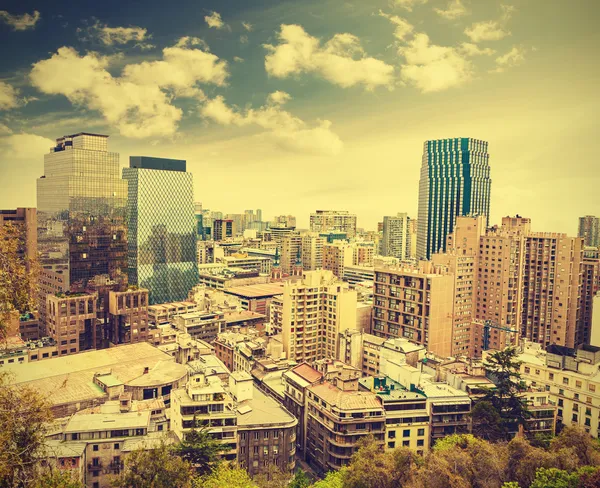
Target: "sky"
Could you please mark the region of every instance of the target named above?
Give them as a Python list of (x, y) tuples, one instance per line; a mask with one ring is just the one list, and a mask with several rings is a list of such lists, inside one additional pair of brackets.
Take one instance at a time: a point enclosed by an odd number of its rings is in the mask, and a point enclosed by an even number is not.
[(600, 3), (596, 0), (320, 0), (287, 1), (225, 0), (100, 2), (4, 0), (0, 18), (0, 208), (36, 206), (35, 180), (43, 175), (43, 158), (57, 137), (83, 131), (109, 134), (109, 150), (118, 152), (124, 168), (132, 154), (185, 159), (194, 177), (195, 199), (211, 210), (234, 213), (261, 208), (266, 219), (281, 214), (296, 215), (299, 227), (307, 227), (309, 213), (317, 209), (343, 209), (358, 214), (358, 226), (373, 230), (383, 216), (405, 211), (416, 218), (419, 174), (424, 140), (466, 136), (488, 141), (492, 179), (490, 223), (499, 223), (502, 216), (518, 214), (531, 217), (533, 230), (576, 234), (579, 215), (600, 215), (599, 131), (600, 95), (599, 33)]

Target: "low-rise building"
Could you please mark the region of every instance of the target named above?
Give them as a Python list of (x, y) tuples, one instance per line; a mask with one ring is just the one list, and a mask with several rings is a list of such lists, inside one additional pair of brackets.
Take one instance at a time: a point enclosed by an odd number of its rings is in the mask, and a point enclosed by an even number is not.
[(196, 303), (189, 301), (183, 302), (173, 302), (151, 305), (148, 308), (148, 322), (150, 326), (156, 327), (161, 325), (170, 324), (176, 315), (197, 311), (198, 307)]
[(225, 329), (225, 319), (223, 313), (204, 311), (195, 311), (195, 312), (180, 314), (174, 317), (172, 323), (175, 328), (181, 332), (188, 334), (193, 338), (210, 342), (216, 339), (218, 335)]

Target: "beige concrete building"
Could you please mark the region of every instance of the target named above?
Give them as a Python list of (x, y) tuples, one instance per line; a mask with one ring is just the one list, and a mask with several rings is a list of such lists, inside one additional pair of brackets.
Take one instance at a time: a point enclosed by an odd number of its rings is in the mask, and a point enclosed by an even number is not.
[(411, 246), (410, 219), (407, 213), (399, 213), (395, 216), (384, 216), (383, 221), (382, 238), (380, 243), (381, 255), (395, 257), (403, 261), (411, 258)]
[(148, 332), (149, 328), (148, 317), (148, 299), (149, 291), (145, 289), (132, 288), (125, 291), (109, 291), (109, 307), (111, 330), (111, 341), (115, 344), (132, 343), (144, 341), (148, 340)]
[(280, 267), (282, 272), (287, 275), (291, 275), (299, 256), (302, 260), (302, 245), (303, 239), (297, 231), (284, 236), (279, 240), (280, 250)]
[(352, 243), (353, 253), (353, 259), (352, 264), (356, 266), (373, 266), (374, 262), (374, 258), (377, 253), (377, 246), (375, 242), (371, 241), (364, 241), (356, 241)]
[(550, 395), (551, 403), (557, 407), (557, 421), (565, 425), (578, 425), (583, 428), (594, 437), (600, 437), (600, 348), (592, 346), (584, 346), (577, 350), (561, 347), (551, 346), (548, 351), (544, 351), (540, 344), (525, 341), (520, 345), (518, 360), (522, 361), (520, 372), (524, 381), (528, 384), (531, 396), (538, 390)]
[(305, 271), (310, 271), (320, 269), (323, 267), (323, 247), (326, 243), (326, 239), (317, 233), (307, 233), (302, 236), (302, 266)]
[(344, 275), (344, 270), (345, 266), (353, 266), (354, 246), (345, 241), (335, 241), (331, 243), (326, 243), (323, 247), (323, 269), (331, 271), (334, 275), (340, 279), (342, 279)]
[(373, 320), (373, 334), (385, 338), (402, 337), (418, 344), (424, 345), (432, 352), (442, 357), (450, 356), (453, 352), (452, 337), (454, 326), (453, 314), (454, 304), (454, 274), (421, 260), (419, 266), (375, 267), (375, 278)]
[(37, 260), (37, 212), (36, 208), (18, 208), (14, 210), (0, 210), (0, 227), (9, 223), (20, 229), (21, 233), (21, 242), (19, 248), (20, 257), (26, 258), (30, 262)]
[(57, 343), (60, 356), (77, 353), (80, 351), (92, 348), (96, 343), (96, 332), (97, 294), (76, 294), (69, 296), (48, 295), (46, 299), (47, 307), (47, 334)]
[(345, 233), (349, 239), (356, 236), (357, 218), (355, 214), (350, 214), (346, 211), (322, 210), (318, 210), (310, 215), (310, 230), (313, 232), (325, 233), (326, 232)]
[[(357, 292), (349, 289), (347, 284), (338, 280), (331, 271), (319, 270), (304, 272), (301, 280), (294, 283), (288, 281), (284, 285), (284, 292), (282, 296), (280, 313), (274, 312), (271, 317), (275, 331), (281, 330), (284, 350), (287, 358), (300, 362), (309, 362), (324, 358), (333, 358), (337, 357), (338, 336), (341, 331), (356, 328), (357, 308)], [(278, 303), (273, 300), (272, 305)]]

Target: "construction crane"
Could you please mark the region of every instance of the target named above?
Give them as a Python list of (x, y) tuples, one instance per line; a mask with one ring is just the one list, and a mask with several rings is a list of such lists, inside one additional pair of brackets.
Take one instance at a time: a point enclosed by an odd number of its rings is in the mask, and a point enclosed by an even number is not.
[(493, 329), (499, 330), (512, 333), (518, 334), (518, 330), (507, 327), (502, 326), (495, 324), (490, 320), (485, 320), (483, 328), (483, 341), (482, 350), (489, 350), (490, 334), (490, 330)]

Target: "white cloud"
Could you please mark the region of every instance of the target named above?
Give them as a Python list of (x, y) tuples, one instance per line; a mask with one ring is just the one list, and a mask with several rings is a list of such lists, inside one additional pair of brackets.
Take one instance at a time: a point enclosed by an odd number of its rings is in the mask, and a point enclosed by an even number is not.
[(8, 83), (0, 81), (0, 110), (6, 110), (18, 107), (20, 103), (18, 97), (18, 91)]
[(54, 146), (55, 142), (44, 137), (33, 134), (24, 133), (12, 134), (0, 138), (0, 158), (21, 161), (32, 160), (36, 161), (40, 159), (40, 154), (44, 154), (48, 152), (50, 148)]
[(51, 58), (35, 63), (30, 74), (32, 84), (45, 94), (65, 95), (71, 102), (100, 112), (108, 123), (118, 128), (123, 136), (135, 138), (170, 136), (175, 132), (182, 115), (182, 110), (172, 104), (173, 97), (191, 97), (203, 99), (204, 95), (197, 83), (223, 85), (228, 74), (226, 63), (213, 54), (189, 47), (194, 42), (189, 39), (164, 49), (162, 60), (125, 65), (121, 77), (112, 76), (107, 69), (111, 59), (92, 52), (81, 56), (71, 47), (62, 47)]
[(248, 22), (242, 22), (242, 25), (245, 30), (249, 32), (253, 30), (253, 25)]
[(82, 41), (96, 40), (107, 46), (119, 46), (134, 42), (134, 46), (144, 49), (150, 49), (156, 46), (148, 42), (152, 36), (148, 33), (146, 28), (134, 26), (124, 27), (110, 27), (97, 21), (94, 24), (86, 28), (78, 28), (77, 31)]
[(12, 130), (9, 127), (2, 123), (0, 123), (0, 135), (3, 135), (1, 136), (12, 134)]
[(240, 38), (240, 42), (243, 44), (247, 44), (249, 41), (249, 39), (247, 35), (241, 35)]
[(201, 115), (222, 125), (234, 125), (239, 127), (252, 126), (257, 126), (267, 131), (266, 135), (279, 146), (292, 151), (307, 152), (335, 155), (341, 151), (343, 144), (337, 135), (330, 130), (331, 121), (319, 121), (315, 127), (308, 127), (306, 123), (282, 108), (285, 103), (291, 99), (290, 95), (281, 91), (277, 91), (270, 94), (265, 105), (257, 109), (249, 109), (241, 111), (228, 105), (222, 96), (218, 96), (205, 103), (201, 109)]
[(462, 43), (459, 48), (461, 52), (468, 56), (487, 55), (489, 56), (494, 54), (496, 51), (490, 48), (481, 48), (475, 44), (471, 43)]
[(269, 52), (265, 58), (265, 67), (268, 74), (278, 78), (283, 78), (302, 73), (314, 73), (319, 75), (334, 84), (344, 87), (349, 87), (361, 84), (370, 90), (378, 86), (391, 86), (393, 82), (394, 67), (376, 58), (366, 56), (358, 38), (351, 34), (346, 33), (334, 35), (329, 41), (322, 45), (319, 39), (310, 35), (299, 25), (282, 25), (278, 37), (280, 41), (278, 45), (263, 45)]
[(525, 60), (525, 54), (526, 52), (524, 48), (515, 45), (512, 49), (503, 55), (496, 58), (496, 72), (503, 72), (507, 68), (515, 66), (522, 64)]
[(238, 62), (239, 63), (244, 62), (244, 59), (240, 57), (236, 56), (234, 56), (233, 59), (234, 62)]
[(408, 11), (412, 11), (412, 10), (414, 6), (427, 3), (427, 0), (393, 0), (393, 3), (397, 6), (403, 8)]
[(400, 41), (404, 41), (406, 37), (412, 33), (414, 29), (412, 25), (406, 20), (396, 15), (387, 14), (380, 10), (378, 15), (387, 19), (396, 26), (394, 32), (394, 37)]
[(414, 85), (423, 93), (436, 92), (462, 85), (470, 80), (473, 74), (473, 65), (459, 50), (453, 47), (448, 47), (431, 44), (428, 35), (419, 32), (407, 45), (399, 48), (399, 53), (405, 57), (405, 62), (401, 67), (401, 79), (405, 82)]
[(205, 16), (204, 18), (209, 27), (212, 28), (221, 29), (225, 27), (225, 24), (222, 19), (220, 14), (217, 12), (213, 11), (210, 15)]
[(446, 9), (434, 8), (436, 13), (445, 18), (450, 20), (454, 20), (467, 14), (468, 10), (463, 3), (463, 0), (449, 0)]
[(13, 30), (20, 31), (29, 29), (33, 29), (41, 17), (40, 12), (36, 10), (31, 14), (26, 13), (22, 15), (13, 15), (8, 12), (4, 10), (0, 10), (0, 19), (13, 28)]
[(502, 39), (511, 34), (502, 27), (498, 21), (484, 21), (482, 22), (475, 23), (470, 27), (466, 28), (464, 32), (475, 43), (483, 41), (493, 41)]

